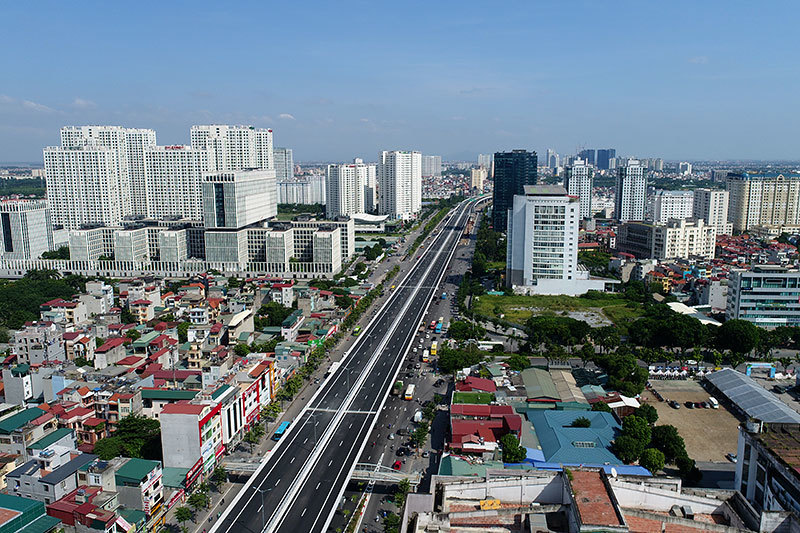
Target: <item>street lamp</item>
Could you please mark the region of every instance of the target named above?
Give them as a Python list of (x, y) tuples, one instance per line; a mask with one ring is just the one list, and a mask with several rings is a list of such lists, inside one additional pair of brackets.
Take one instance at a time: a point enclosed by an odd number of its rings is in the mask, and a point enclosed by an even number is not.
[(253, 488), (260, 493), (261, 497), (261, 509), (262, 525), (262, 529), (266, 524), (265, 525), (264, 508), (265, 510), (264, 501), (264, 495), (265, 493), (273, 490), (273, 488), (262, 489), (255, 487)]

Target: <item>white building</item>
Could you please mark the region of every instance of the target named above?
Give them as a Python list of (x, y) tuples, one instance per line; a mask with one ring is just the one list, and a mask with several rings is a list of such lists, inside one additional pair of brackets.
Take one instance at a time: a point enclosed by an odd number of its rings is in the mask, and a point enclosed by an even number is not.
[(273, 147), (273, 156), (274, 166), (276, 173), (276, 179), (279, 181), (291, 180), (294, 176), (294, 166), (292, 149), (289, 148)]
[(326, 218), (333, 218), (344, 215), (351, 215), (367, 211), (365, 195), (372, 195), (372, 188), (367, 185), (371, 173), (374, 180), (375, 170), (375, 165), (355, 164), (345, 165), (328, 165), (326, 175)]
[(627, 160), (625, 165), (619, 167), (616, 183), (615, 210), (615, 217), (621, 222), (645, 220), (646, 186), (645, 169), (638, 160)]
[(326, 204), (326, 176), (310, 176), (305, 178), (277, 182), (277, 187), (278, 203), (283, 204)]
[(0, 202), (0, 231), (2, 235), (0, 242), (0, 257), (11, 259), (36, 259), (44, 252), (54, 250), (54, 239), (49, 206), (46, 200), (5, 200)]
[(577, 197), (569, 195), (562, 186), (525, 185), (525, 195), (515, 195), (509, 215), (507, 233), (507, 285), (517, 292), (536, 294), (558, 294), (579, 295), (591, 290), (605, 290), (606, 281), (601, 279), (590, 279), (587, 270), (578, 264), (579, 201)]
[(592, 192), (593, 186), (594, 168), (582, 159), (578, 158), (565, 168), (565, 187), (570, 195), (579, 197), (579, 214), (581, 219), (588, 219), (592, 217)]
[(729, 195), (728, 191), (704, 188), (694, 189), (693, 214), (694, 218), (703, 220), (709, 225), (714, 225), (720, 227), (725, 226), (728, 222), (728, 207)]
[(618, 227), (617, 247), (619, 251), (632, 254), (638, 258), (671, 259), (697, 257), (705, 259), (713, 259), (715, 255), (717, 227), (704, 224), (703, 220), (690, 221), (686, 219), (672, 219), (665, 223), (654, 224), (642, 222), (630, 222), (622, 224)]
[(652, 199), (652, 210), (647, 219), (655, 223), (665, 223), (671, 219), (683, 219), (693, 217), (694, 195), (693, 191), (670, 191), (657, 189), (654, 193)]
[(271, 129), (262, 129), (244, 125), (194, 125), (190, 130), (191, 146), (196, 149), (213, 151), (212, 170), (274, 169), (273, 158), (273, 138)]
[(752, 226), (761, 225), (765, 226), (794, 225), (800, 224), (800, 174), (771, 174), (753, 175), (745, 174), (728, 174), (726, 185), (729, 194), (729, 206), (728, 217), (735, 231), (748, 231)]
[(442, 160), (441, 156), (431, 155), (422, 155), (422, 177), (434, 177), (441, 176), (442, 168)]
[[(364, 187), (364, 205), (366, 213), (374, 213), (378, 208), (378, 198), (377, 175), (377, 166), (373, 164), (367, 164), (367, 170), (366, 179)], [(354, 158), (353, 164), (359, 165), (364, 164), (363, 160), (360, 158)], [(326, 191), (326, 202), (327, 200), (327, 189)]]
[(493, 168), (494, 154), (479, 154), (477, 160), (478, 166), (484, 168), (491, 174), (492, 168)]
[(421, 209), (422, 193), (421, 168), (421, 153), (413, 151), (382, 151), (379, 156), (378, 173), (379, 213), (389, 215), (393, 218), (406, 220), (415, 218)]
[(556, 170), (560, 165), (560, 159), (559, 155), (555, 150), (551, 149), (547, 149), (544, 163), (549, 169)]
[(679, 165), (679, 173), (683, 175), (688, 175), (692, 173), (692, 164), (687, 162), (680, 162)]
[(205, 174), (203, 185), (203, 218), (206, 228), (240, 228), (275, 217), (277, 213), (277, 199), (274, 170), (270, 169), (222, 171)]
[(145, 150), (146, 215), (151, 218), (179, 217), (194, 220), (202, 220), (202, 175), (212, 170), (211, 163), (214, 156), (211, 151), (197, 149), (187, 146), (153, 146)]
[(754, 265), (752, 270), (733, 269), (729, 272), (726, 314), (726, 320), (736, 319), (747, 320), (760, 327), (771, 329), (780, 326), (800, 327), (800, 271), (776, 265)]
[(477, 168), (475, 169), (471, 169), (470, 173), (471, 183), (471, 188), (476, 190), (479, 192), (483, 192), (484, 188), (484, 184), (487, 177), (487, 170), (484, 168)]

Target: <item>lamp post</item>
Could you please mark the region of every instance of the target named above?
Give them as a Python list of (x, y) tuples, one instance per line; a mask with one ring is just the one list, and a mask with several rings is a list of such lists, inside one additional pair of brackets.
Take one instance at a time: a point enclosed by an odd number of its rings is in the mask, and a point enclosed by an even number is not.
[(262, 489), (255, 487), (253, 488), (260, 493), (261, 497), (261, 509), (262, 525), (262, 529), (266, 524), (265, 525), (264, 508), (265, 510), (264, 501), (264, 494), (274, 489), (270, 488), (264, 489)]

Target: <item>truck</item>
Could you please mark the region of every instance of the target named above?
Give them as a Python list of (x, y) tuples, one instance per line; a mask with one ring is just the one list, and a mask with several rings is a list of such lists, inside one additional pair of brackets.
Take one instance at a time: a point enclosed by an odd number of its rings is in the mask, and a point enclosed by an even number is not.
[(402, 393), (404, 385), (404, 382), (401, 380), (397, 380), (399, 381), (396, 381), (392, 389), (392, 395), (398, 396)]

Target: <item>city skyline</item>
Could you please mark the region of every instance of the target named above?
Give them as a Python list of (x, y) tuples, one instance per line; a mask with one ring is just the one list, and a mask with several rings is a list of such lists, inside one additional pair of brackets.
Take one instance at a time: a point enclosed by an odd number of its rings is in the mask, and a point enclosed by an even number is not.
[[(55, 132), (63, 125), (110, 124), (158, 130), (165, 143), (188, 144), (187, 128), (198, 123), (248, 124), (275, 129), (276, 145), (294, 149), (297, 161), (348, 161), (357, 156), (372, 161), (384, 146), (442, 155), (445, 160), (473, 159), (476, 154), (522, 148), (542, 151), (549, 146), (566, 155), (584, 147), (616, 146), (621, 155), (675, 159), (795, 159), (790, 126), (800, 112), (779, 103), (792, 101), (791, 88), (797, 76), (787, 60), (798, 47), (791, 39), (792, 4), (783, 4), (784, 17), (749, 6), (724, 6), (725, 18), (718, 17), (722, 3), (696, 5), (686, 2), (656, 7), (629, 3), (617, 10), (583, 1), (567, 12), (560, 4), (517, 5), (513, 12), (488, 10), (479, 4), (410, 4), (407, 12), (416, 20), (400, 34), (373, 31), (386, 16), (383, 6), (366, 4), (301, 6), (241, 6), (235, 13), (219, 12), (209, 5), (190, 10), (179, 4), (163, 5), (154, 19), (146, 8), (119, 6), (115, 13), (50, 3), (46, 19), (25, 5), (5, 4), (0, 11), (6, 20), (15, 20), (5, 35), (10, 43), (24, 43), (25, 53), (6, 55), (0, 65), (9, 76), (0, 93), (0, 162), (41, 162), (41, 147), (58, 144)], [(331, 30), (344, 24), (366, 28), (353, 37)], [(214, 37), (228, 32), (238, 37), (232, 41)], [(270, 20), (284, 20), (287, 24), (266, 24)]]

